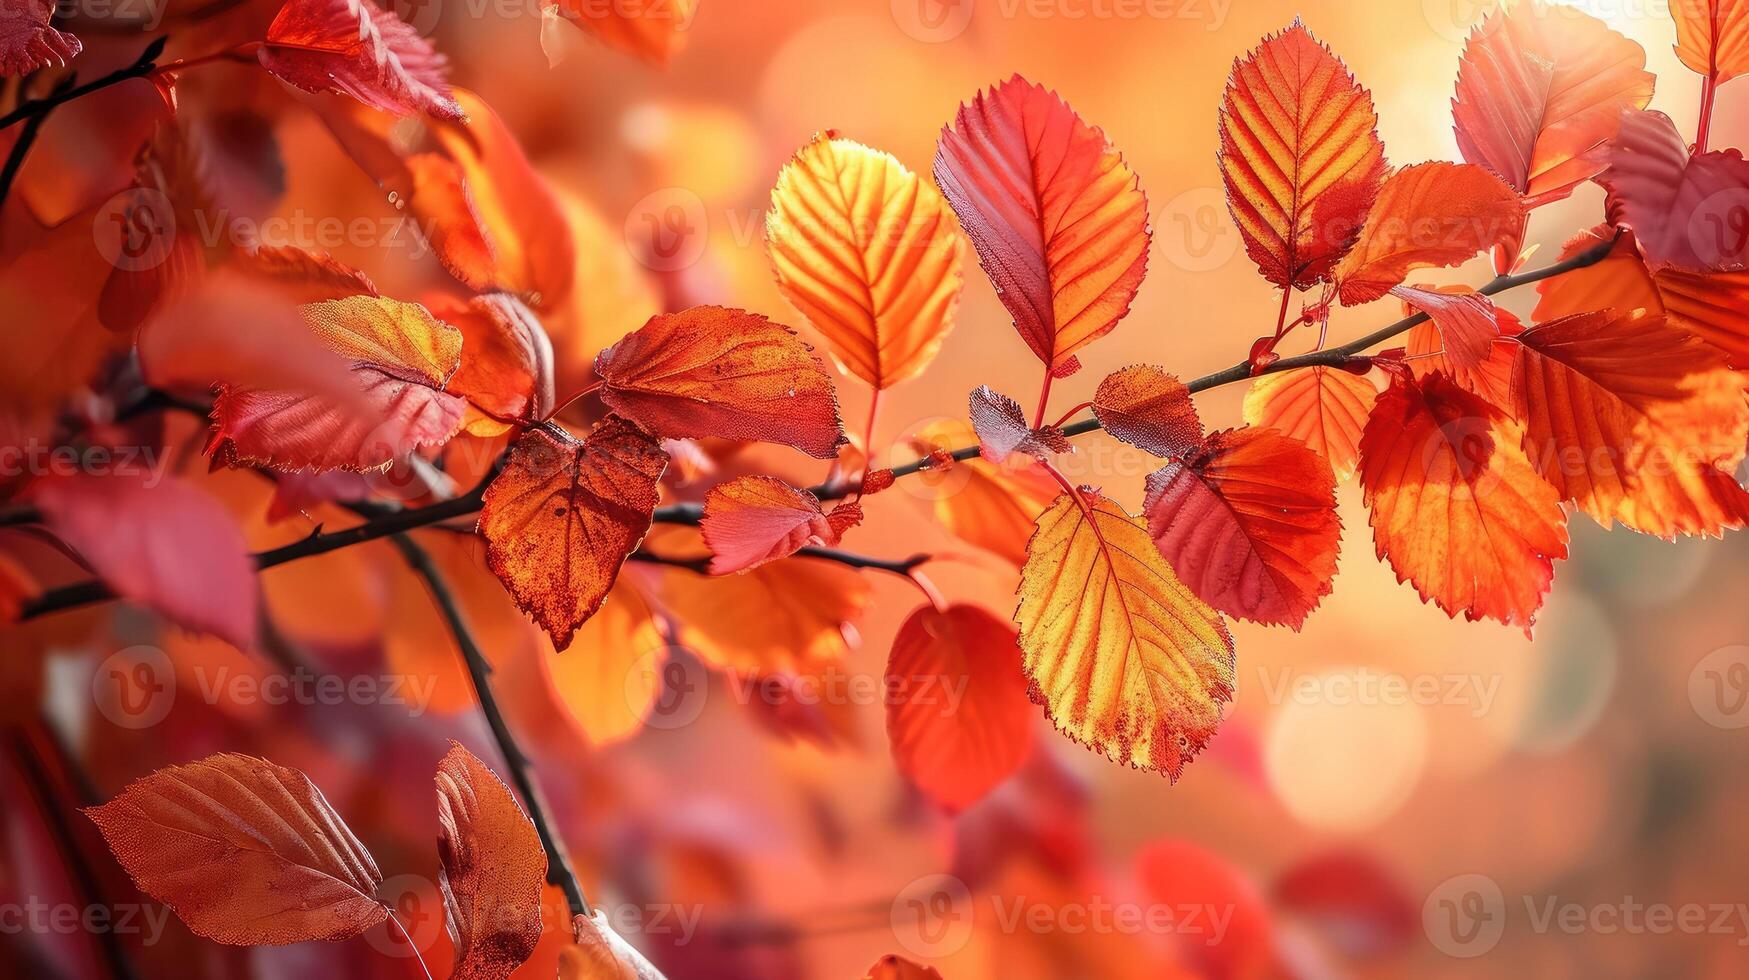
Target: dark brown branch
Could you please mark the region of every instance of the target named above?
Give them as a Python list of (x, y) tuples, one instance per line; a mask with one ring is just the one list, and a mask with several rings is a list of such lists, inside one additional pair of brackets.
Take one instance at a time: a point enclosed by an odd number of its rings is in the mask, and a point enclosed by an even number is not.
[[(53, 104), (47, 109), (30, 118), (21, 131), (17, 140), (10, 150), (0, 171), (0, 205), (5, 202), (28, 153), (35, 142)], [(70, 74), (58, 84), (50, 98), (57, 97), (69, 91), (76, 78), (76, 74)]]
[(0, 118), (0, 129), (7, 128), (19, 122), (41, 116), (61, 105), (102, 89), (119, 83), (151, 74), (156, 68), (156, 60), (168, 42), (168, 36), (162, 36), (151, 41), (132, 64), (93, 81), (76, 87), (59, 89), (48, 97), (26, 101)]
[(590, 908), (560, 838), (551, 825), (543, 795), (533, 778), (533, 766), (511, 733), (490, 685), (491, 667), (472, 635), (454, 594), (426, 551), (403, 533), (389, 538), (415, 573), (423, 579), (459, 648), (479, 704), (547, 855), (547, 881), (564, 892), (572, 915), (590, 915)]
[[(908, 578), (915, 569), (932, 560), (933, 556), (921, 553), (899, 560), (882, 559), (831, 548), (808, 546), (795, 551), (794, 557), (830, 561), (853, 568), (882, 571)], [(633, 561), (683, 569), (703, 575), (709, 575), (709, 557), (680, 558), (639, 551), (629, 557)]]

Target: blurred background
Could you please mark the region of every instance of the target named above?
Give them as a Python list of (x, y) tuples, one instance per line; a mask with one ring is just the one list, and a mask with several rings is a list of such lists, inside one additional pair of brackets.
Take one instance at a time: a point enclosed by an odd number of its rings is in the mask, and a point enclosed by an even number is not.
[[(1225, 726), (1180, 782), (1114, 767), (1055, 734), (1042, 716), (1023, 772), (959, 817), (943, 816), (906, 784), (889, 755), (879, 699), (772, 692), (677, 650), (657, 674), (664, 689), (652, 715), (600, 721), (638, 656), (591, 664), (587, 637), (558, 657), (495, 590), (470, 539), (433, 533), (427, 543), (461, 582), (592, 897), (671, 977), (857, 977), (888, 951), (931, 963), (946, 977), (1271, 976), (1731, 977), (1749, 965), (1749, 849), (1738, 839), (1749, 776), (1749, 557), (1739, 540), (1662, 542), (1574, 519), (1572, 549), (1532, 637), (1489, 623), (1453, 623), (1375, 560), (1357, 486), (1340, 489), (1345, 547), (1335, 589), (1300, 633), (1237, 623), (1238, 692)], [(1372, 90), (1390, 163), (1458, 159), (1448, 111), (1462, 39), (1490, 6), (1458, 0), (1358, 3), (1335, 0), (703, 0), (666, 71), (622, 55), (514, 0), (428, 0), (396, 8), (453, 59), (453, 77), (495, 107), (540, 170), (575, 203), (580, 254), (574, 330), (561, 337), (561, 361), (577, 366), (660, 308), (715, 301), (804, 326), (774, 286), (761, 229), (776, 172), (815, 131), (831, 128), (928, 172), (940, 129), (973, 93), (1016, 72), (1055, 89), (1123, 151), (1151, 201), (1154, 235), (1148, 275), (1128, 319), (1082, 355), (1088, 370), (1055, 386), (1054, 405), (1080, 402), (1110, 369), (1146, 361), (1189, 378), (1230, 365), (1272, 327), (1277, 299), (1246, 258), (1224, 207), (1215, 157), (1217, 108), (1231, 62), (1298, 15)], [(387, 546), (368, 546), (274, 570), (263, 581), (285, 647), (278, 658), (180, 634), (136, 610), (106, 609), (43, 620), (5, 642), (43, 663), (36, 689), (60, 736), (47, 779), (102, 800), (153, 768), (225, 749), (307, 769), (374, 852), (434, 963), (448, 962), (434, 883), (432, 770), (451, 736), (498, 764), (439, 622)], [(929, 372), (887, 393), (872, 448), (883, 461), (912, 459), (911, 437), (936, 419), (963, 416), (966, 391), (985, 383), (1027, 402), (1039, 371), (983, 276), (971, 264), (957, 324)], [(948, 598), (1011, 612), (1016, 569), (949, 538), (931, 519), (931, 482), (907, 481), (876, 498), (849, 547), (890, 558), (926, 549), (963, 555), (930, 571)], [(123, 939), (149, 976), (373, 976), (410, 966), (385, 933), (382, 956), (323, 946), (237, 952), (192, 939), (172, 919), (157, 942)], [(395, 214), (309, 113), (285, 112), (274, 122), (288, 177), (277, 214)], [(426, 678), (435, 686), (427, 706), (205, 697), (193, 677), (267, 676), (290, 663), (356, 676)], [(835, 668), (848, 689), (881, 676), (895, 628), (920, 600), (904, 580), (882, 577), (833, 588), (854, 623)], [(1597, 0), (1582, 5), (1643, 45), (1659, 86), (1653, 103), (1692, 133), (1701, 85), (1672, 55), (1673, 27), (1662, 1)], [(163, 653), (180, 685), (147, 726), (92, 697), (112, 656), (140, 644)], [(79, 888), (55, 862), (52, 822), (8, 805), (3, 886), (17, 896)], [(1135, 508), (1151, 459), (1095, 433), (1065, 469)], [(1602, 193), (1592, 185), (1533, 215), (1531, 266), (1551, 262), (1565, 238), (1602, 220)], [(437, 288), (433, 262), (349, 242), (332, 249), (398, 296)], [(69, 976), (102, 975), (103, 943), (9, 931), (0, 937)], [(266, 493), (242, 475), (215, 476), (262, 547), (308, 534), (311, 521), (265, 522)], [(1713, 144), (1749, 139), (1749, 88), (1724, 88)], [(1346, 340), (1400, 315), (1386, 302), (1336, 313), (1331, 338)], [(756, 630), (771, 608), (736, 596), (704, 604), (732, 630)], [(1239, 425), (1242, 384), (1198, 397), (1209, 427)], [(824, 466), (774, 452), (758, 463), (811, 483)], [(867, 389), (842, 383), (846, 428), (861, 430)], [(1492, 274), (1481, 259), (1441, 281), (1482, 283)], [(30, 772), (5, 773), (6, 799), (27, 798)], [(1536, 294), (1529, 288), (1499, 298), (1528, 319)], [(668, 574), (635, 567), (635, 580), (661, 594)], [(519, 975), (551, 977), (549, 949)], [(271, 18), (272, 3), (227, 15)]]

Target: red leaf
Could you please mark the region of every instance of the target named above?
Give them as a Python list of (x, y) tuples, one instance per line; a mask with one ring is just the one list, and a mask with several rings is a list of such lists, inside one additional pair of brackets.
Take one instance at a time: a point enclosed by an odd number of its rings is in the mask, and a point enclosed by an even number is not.
[(55, 29), (50, 23), (56, 7), (45, 0), (3, 0), (0, 4), (0, 77), (23, 76), (43, 67), (62, 68), (83, 50), (81, 43), (75, 36)]
[(820, 502), (811, 492), (793, 487), (776, 478), (764, 476), (744, 476), (712, 488), (706, 496), (701, 526), (703, 538), (712, 553), (710, 572), (715, 575), (734, 574), (793, 554), (805, 545), (836, 545), (853, 513), (859, 521), (861, 512), (852, 505), (837, 507), (830, 516), (822, 510)]
[(1276, 879), (1273, 890), (1277, 904), (1318, 924), (1343, 953), (1356, 957), (1382, 956), (1402, 949), (1420, 933), (1420, 905), (1377, 859), (1358, 851), (1341, 850), (1320, 854), (1289, 867)]
[(971, 421), (980, 442), (981, 456), (994, 463), (1001, 463), (1017, 452), (1043, 460), (1054, 454), (1072, 452), (1072, 447), (1059, 431), (1048, 427), (1035, 430), (1028, 427), (1021, 405), (984, 385), (972, 391), (969, 400)]
[(1724, 353), (1731, 367), (1749, 372), (1749, 269), (1722, 273), (1700, 273), (1672, 268), (1657, 272), (1655, 279), (1656, 289), (1665, 311), (1673, 323), (1694, 333)]
[(407, 156), (402, 161), (413, 183), (409, 205), (420, 229), (443, 268), (458, 281), (473, 291), (482, 291), (499, 286), (497, 253), (483, 226), (461, 167), (442, 153), (427, 152)]
[(194, 933), (214, 941), (235, 945), (280, 945), (315, 940), (335, 940), (353, 937), (386, 918), (388, 909), (372, 897), (383, 880), (375, 862), (310, 780), (301, 772), (252, 757), (227, 753), (164, 769), (135, 781), (110, 802), (86, 810), (116, 857), (142, 891), (172, 908)]
[(1153, 365), (1133, 365), (1108, 375), (1097, 387), (1092, 404), (1093, 412), (1107, 433), (1157, 456), (1175, 456), (1195, 448), (1202, 441), (1202, 427), (1188, 388), (1174, 376)]
[(953, 126), (944, 128), (934, 163), (935, 178), (977, 251), (982, 266), (1029, 347), (1052, 370), (1066, 365), (1078, 350), (1112, 329), (1128, 311), (1145, 272), (1150, 239), (1146, 199), (1134, 174), (1098, 127), (1089, 126), (1060, 96), (1017, 75), (961, 106)]
[(309, 92), (332, 91), (349, 96), (373, 108), (400, 115), (426, 113), (439, 118), (461, 119), (463, 113), (453, 96), (448, 81), (447, 60), (411, 26), (369, 0), (288, 0), (270, 26), (258, 59), (267, 70), (292, 84)]
[(1443, 291), (1415, 287), (1399, 286), (1389, 291), (1410, 307), (1427, 314), (1441, 338), (1444, 356), (1453, 378), (1466, 388), (1473, 388), (1473, 375), (1491, 355), (1494, 342), (1501, 333), (1495, 306), (1487, 296), (1471, 291)]
[(1296, 19), (1287, 29), (1266, 38), (1259, 47), (1233, 65), (1220, 112), (1220, 161), (1228, 204), (1251, 257), (1268, 281), (1279, 287), (1307, 288), (1328, 278), (1334, 265), (1351, 247), (1387, 171), (1372, 98), (1334, 54)]
[(1661, 311), (1659, 292), (1637, 249), (1631, 232), (1618, 233), (1614, 227), (1606, 224), (1581, 232), (1564, 244), (1558, 259), (1562, 262), (1591, 248), (1613, 240), (1614, 244), (1603, 259), (1591, 265), (1544, 280), (1536, 286), (1541, 297), (1531, 316), (1534, 322), (1544, 322), (1571, 314), (1592, 312), (1612, 308), (1622, 311), (1645, 307), (1655, 313)]
[(883, 956), (871, 966), (864, 980), (942, 980), (941, 974), (932, 967), (920, 964), (894, 954), (888, 954)]
[(581, 441), (543, 428), (529, 429), (513, 447), (502, 471), (485, 492), (478, 529), (487, 542), (487, 562), (519, 606), (551, 635), (557, 650), (568, 648), (577, 628), (597, 610), (613, 584), (625, 559), (635, 551), (650, 527), (666, 458), (655, 441), (625, 421), (610, 415)]
[(257, 619), (255, 567), (236, 521), (220, 502), (183, 481), (141, 471), (105, 476), (49, 477), (31, 485), (26, 495), (42, 512), (49, 531), (76, 551), (120, 597), (143, 604), (186, 628), (213, 633), (244, 650), (254, 647)]
[(1333, 586), (1342, 525), (1335, 511), (1335, 481), (1330, 465), (1300, 442), (1268, 429), (1247, 428), (1213, 433), (1201, 449), (1181, 462), (1172, 462), (1148, 477), (1145, 505), (1150, 536), (1181, 579), (1201, 599), (1229, 615), (1267, 624), (1285, 624), (1297, 629)]
[(682, 46), (686, 32), (696, 14), (698, 0), (668, 0), (658, 3), (603, 3), (598, 0), (545, 0), (543, 6), (552, 6), (563, 12), (565, 18), (583, 28), (609, 46), (659, 66), (665, 65)]
[(702, 305), (679, 313), (659, 315), (599, 355), (595, 368), (604, 383), (600, 398), (613, 410), (666, 438), (718, 437), (785, 443), (818, 458), (831, 458), (846, 441), (839, 419), (834, 384), (815, 353), (789, 329), (752, 312)]
[(538, 316), (518, 299), (506, 293), (492, 293), (463, 300), (446, 300), (434, 305), (432, 313), (461, 331), (464, 355), (457, 371), (451, 378), (446, 389), (470, 402), (469, 432), (489, 437), (506, 431), (510, 425), (498, 420), (542, 421), (554, 410), (553, 346)]
[(1376, 406), (1362, 436), (1360, 474), (1379, 558), (1388, 560), (1400, 581), (1413, 582), (1424, 601), (1433, 601), (1449, 615), (1475, 620), (1485, 617), (1529, 628), (1553, 577), (1552, 561), (1567, 557), (1565, 519), (1557, 494), (1521, 450), (1523, 425), (1438, 373), (1417, 381), (1399, 372)]
[(1749, 164), (1738, 150), (1714, 151), (1690, 156), (1687, 144), (1667, 115), (1658, 112), (1633, 112), (1624, 117), (1619, 135), (1612, 145), (1606, 170), (1597, 179), (1608, 189), (1611, 212), (1623, 224), (1632, 228), (1646, 258), (1655, 266), (1666, 264), (1697, 270), (1722, 270), (1749, 265)]
[(1342, 303), (1350, 305), (1376, 300), (1418, 268), (1456, 266), (1501, 243), (1515, 256), (1524, 233), (1526, 214), (1516, 193), (1486, 169), (1474, 165), (1433, 162), (1407, 167), (1386, 178), (1355, 245), (1334, 273)]
[(1639, 45), (1583, 12), (1529, 0), (1489, 15), (1470, 35), (1462, 56), (1452, 108), (1458, 145), (1466, 161), (1488, 167), (1524, 196), (1528, 208), (1569, 197), (1574, 188), (1604, 169), (1595, 152), (1616, 135), (1624, 109), (1643, 109), (1653, 95), (1654, 77), (1644, 70), (1645, 54)]
[(898, 768), (932, 800), (952, 814), (965, 810), (1019, 768), (1031, 748), (1034, 712), (1022, 672), (1016, 628), (976, 606), (956, 605), (941, 611), (925, 605), (906, 618), (895, 638), (885, 674), (887, 732)]
[(532, 955), (542, 933), (541, 902), (548, 860), (536, 830), (506, 786), (479, 759), (453, 740), (436, 776), (438, 802), (440, 877), (448, 927), (457, 952), (452, 980), (505, 980)]

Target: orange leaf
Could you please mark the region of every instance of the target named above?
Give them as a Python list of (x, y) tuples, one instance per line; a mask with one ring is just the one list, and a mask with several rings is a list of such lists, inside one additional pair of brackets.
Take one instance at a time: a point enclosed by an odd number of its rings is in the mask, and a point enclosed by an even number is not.
[(1020, 766), (1031, 748), (1033, 711), (1021, 670), (1015, 627), (972, 605), (956, 605), (940, 611), (925, 605), (906, 618), (895, 638), (886, 670), (886, 726), (895, 761), (908, 778), (947, 812), (958, 813), (979, 800)]
[(625, 421), (610, 415), (581, 440), (543, 428), (529, 429), (510, 450), (504, 468), (485, 492), (478, 529), (487, 541), (487, 563), (509, 591), (515, 602), (552, 636), (556, 649), (568, 648), (578, 627), (594, 614), (612, 587), (624, 560), (635, 551), (649, 529), (658, 498), (657, 485), (668, 461), (655, 441)]
[(1464, 160), (1490, 168), (1524, 197), (1529, 209), (1570, 196), (1575, 187), (1599, 173), (1604, 165), (1594, 152), (1615, 136), (1624, 110), (1644, 108), (1651, 99), (1655, 78), (1644, 70), (1646, 56), (1641, 46), (1581, 11), (1553, 6), (1540, 0), (1528, 0), (1489, 15), (1469, 36), (1462, 56), (1452, 108), (1457, 141)]
[(1159, 456), (1174, 456), (1190, 450), (1201, 442), (1202, 427), (1188, 388), (1174, 376), (1153, 365), (1133, 365), (1108, 375), (1097, 387), (1092, 403), (1093, 412), (1106, 432), (1119, 439)]
[(43, 67), (62, 68), (81, 52), (83, 44), (73, 35), (56, 29), (49, 24), (57, 9), (47, 0), (9, 0), (0, 10), (0, 77), (23, 76)]
[(1229, 207), (1251, 257), (1268, 281), (1279, 287), (1307, 288), (1329, 277), (1333, 267), (1351, 247), (1387, 171), (1372, 98), (1337, 57), (1297, 19), (1287, 29), (1266, 38), (1259, 47), (1233, 65), (1220, 111), (1220, 163)]
[(41, 594), (41, 588), (27, 569), (5, 553), (0, 553), (0, 627), (17, 625), (26, 604)]
[(1031, 697), (1066, 735), (1113, 761), (1179, 778), (1186, 763), (1204, 748), (1221, 720), (1221, 704), (1231, 699), (1234, 681), (1233, 645), (1223, 620), (1184, 586), (1150, 540), (1145, 528), (1113, 502), (1083, 489), (1086, 502), (1064, 493), (1039, 519), (1022, 571), (1016, 617)]
[(132, 783), (110, 802), (86, 810), (117, 859), (141, 890), (171, 908), (194, 933), (213, 941), (235, 945), (274, 945), (349, 938), (384, 920), (389, 910), (372, 897), (383, 879), (373, 859), (304, 773), (253, 757), (227, 753), (157, 771)]
[(1443, 290), (1402, 286), (1392, 287), (1390, 292), (1411, 308), (1427, 314), (1441, 341), (1441, 351), (1451, 377), (1465, 388), (1476, 390), (1475, 374), (1489, 358), (1500, 335), (1499, 314), (1490, 298), (1462, 287)]
[(1338, 482), (1344, 481), (1354, 472), (1361, 432), (1379, 392), (1368, 377), (1332, 367), (1316, 366), (1265, 375), (1255, 380), (1246, 395), (1243, 408), (1244, 420), (1250, 425), (1272, 428), (1304, 443), (1329, 463)]
[[(999, 465), (980, 458), (958, 463), (940, 472), (926, 471), (918, 476), (913, 486), (922, 486), (924, 495), (933, 501), (934, 518), (953, 536), (999, 555), (1019, 567), (1026, 559), (1025, 547), (1035, 522), (1060, 491), (1059, 486), (1037, 463), (1021, 455)], [(948, 447), (962, 445), (972, 434), (962, 422), (948, 421), (931, 426), (919, 435), (924, 444)]]
[(1148, 476), (1145, 509), (1150, 537), (1181, 580), (1204, 601), (1227, 615), (1272, 625), (1288, 625), (1297, 630), (1333, 584), (1342, 527), (1335, 510), (1335, 480), (1328, 463), (1301, 443), (1269, 429), (1247, 428), (1213, 433), (1202, 448)]
[(573, 923), (575, 945), (565, 947), (560, 951), (558, 963), (558, 980), (664, 980), (663, 976), (647, 959), (611, 928), (604, 911), (597, 909), (592, 916), (576, 916)]
[(1522, 349), (1512, 388), (1525, 420), (1525, 450), (1557, 492), (1607, 528), (1616, 519), (1634, 529), (1666, 537), (1678, 534), (1714, 534), (1743, 523), (1749, 492), (1733, 492), (1707, 475), (1721, 464), (1734, 467), (1749, 436), (1749, 412), (1741, 396), (1742, 383), (1729, 373), (1717, 351), (1655, 313), (1607, 311), (1563, 317), (1521, 333)]
[(560, 707), (591, 744), (604, 745), (635, 735), (662, 693), (665, 641), (645, 593), (629, 575), (619, 579), (599, 610), (582, 625), (568, 653), (541, 657)]
[(668, 0), (658, 3), (626, 3), (595, 0), (544, 0), (544, 5), (555, 7), (569, 20), (590, 33), (609, 46), (659, 66), (665, 65), (680, 49), (696, 14), (699, 0)]
[(1029, 428), (1022, 407), (1011, 398), (994, 391), (986, 385), (974, 389), (969, 396), (969, 414), (980, 443), (980, 451), (983, 458), (999, 465), (1018, 453), (1044, 460), (1054, 454), (1072, 452), (1073, 448), (1061, 432), (1051, 427)]
[(822, 333), (835, 356), (852, 373), (880, 390), (919, 374), (930, 363), (951, 328), (963, 281), (961, 271), (964, 241), (942, 195), (889, 155), (828, 132), (812, 139), (779, 174), (766, 223), (768, 246), (783, 295)]
[(871, 966), (864, 980), (942, 980), (941, 974), (932, 967), (920, 964), (894, 954), (888, 954), (883, 956)]
[(839, 419), (836, 393), (831, 379), (810, 346), (799, 340), (791, 329), (754, 313), (716, 306), (699, 306), (679, 313), (659, 315), (599, 355), (596, 367), (604, 385), (600, 397), (610, 408), (665, 438), (719, 437), (784, 443), (818, 458), (831, 458), (846, 441)]
[(1625, 114), (1608, 156), (1608, 167), (1597, 179), (1609, 192), (1610, 214), (1632, 229), (1646, 259), (1654, 268), (1666, 265), (1719, 271), (1745, 267), (1749, 262), (1749, 180), (1749, 164), (1738, 149), (1690, 154), (1688, 144), (1669, 117), (1660, 112), (1642, 111)]
[(1663, 311), (1659, 292), (1637, 249), (1631, 231), (1617, 235), (1613, 226), (1601, 225), (1576, 235), (1563, 246), (1559, 259), (1563, 261), (1613, 238), (1614, 243), (1607, 255), (1597, 263), (1544, 280), (1536, 286), (1541, 297), (1532, 315), (1535, 322), (1544, 322), (1573, 314), (1594, 312), (1611, 308), (1624, 312), (1643, 307), (1654, 313)]
[(287, 469), (378, 469), (417, 449), (444, 444), (459, 430), (466, 403), (442, 390), (461, 363), (462, 335), (417, 304), (369, 296), (306, 304), (298, 309), (311, 334), (324, 346), (349, 362), (354, 390), (344, 402), (305, 390), (225, 385), (212, 408), (213, 427), (208, 448), (225, 461)]
[(1424, 601), (1433, 601), (1450, 616), (1476, 620), (1484, 617), (1529, 628), (1553, 577), (1552, 561), (1566, 557), (1566, 527), (1558, 496), (1522, 451), (1523, 426), (1495, 407), (1437, 373), (1417, 381), (1400, 373), (1375, 407), (1362, 436), (1359, 472), (1379, 558), (1388, 560), (1399, 580), (1413, 583)]
[(1524, 234), (1526, 215), (1515, 191), (1487, 170), (1475, 165), (1431, 162), (1400, 169), (1384, 181), (1355, 246), (1339, 264), (1334, 274), (1343, 304), (1350, 305), (1378, 299), (1415, 269), (1456, 266), (1502, 242), (1515, 254)]
[(961, 106), (953, 125), (942, 131), (934, 166), (936, 180), (975, 247), (983, 267), (1029, 348), (1052, 370), (1065, 368), (1076, 351), (1111, 330), (1127, 312), (1145, 273), (1150, 239), (1146, 199), (1133, 172), (1097, 127), (1089, 126), (1060, 96), (1017, 75)]
[(368, 106), (399, 115), (426, 113), (438, 118), (460, 119), (463, 114), (449, 87), (447, 59), (413, 28), (391, 11), (380, 8), (370, 0), (288, 0), (270, 25), (258, 59), (269, 72), (309, 92), (331, 91), (347, 95)]
[(433, 305), (433, 313), (461, 332), (464, 352), (458, 369), (449, 382), (447, 390), (471, 402), (466, 428), (471, 434), (489, 437), (507, 431), (510, 426), (501, 420), (543, 421), (554, 410), (553, 348), (539, 317), (517, 298), (505, 293), (492, 293), (464, 300), (445, 299)]
[(1719, 84), (1749, 71), (1749, 5), (1739, 0), (1674, 0), (1668, 5), (1678, 34), (1675, 51), (1684, 64), (1703, 76), (1715, 77)]
[(1459, 386), (1498, 407), (1508, 407), (1514, 404), (1511, 393), (1512, 376), (1520, 350), (1516, 337), (1523, 329), (1522, 323), (1508, 310), (1495, 306), (1493, 312), (1496, 328), (1485, 359), (1459, 377), (1455, 377), (1439, 326), (1433, 321), (1416, 324), (1405, 337), (1404, 346), (1408, 368), (1415, 378), (1422, 379), (1433, 373), (1443, 374)]
[(743, 571), (791, 555), (804, 546), (837, 544), (852, 515), (859, 519), (860, 511), (841, 506), (827, 515), (815, 495), (768, 476), (744, 476), (712, 488), (706, 495), (700, 532), (712, 553), (710, 573), (717, 576)]
[(355, 295), (380, 295), (376, 286), (366, 274), (334, 259), (328, 253), (294, 246), (276, 246), (258, 245), (235, 252), (233, 263), (240, 271), (285, 287), (298, 303), (344, 298)]
[(1654, 281), (1665, 312), (1672, 323), (1693, 333), (1724, 353), (1730, 365), (1739, 370), (1749, 370), (1749, 270), (1715, 273), (1705, 273), (1669, 268), (1656, 273)]
[(461, 168), (457, 163), (440, 153), (429, 152), (410, 155), (402, 161), (414, 184), (408, 204), (417, 226), (423, 233), (443, 268), (459, 282), (477, 292), (497, 286), (497, 258), (494, 246), (483, 227)]
[(456, 957), (452, 980), (504, 980), (532, 954), (541, 937), (541, 904), (548, 860), (535, 828), (503, 782), (466, 748), (453, 741), (437, 772), (439, 880)]

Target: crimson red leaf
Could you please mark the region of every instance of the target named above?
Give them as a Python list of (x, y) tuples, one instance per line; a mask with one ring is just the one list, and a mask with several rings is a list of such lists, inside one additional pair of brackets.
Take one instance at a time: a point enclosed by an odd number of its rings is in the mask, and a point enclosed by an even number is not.
[(0, 4), (0, 77), (25, 75), (45, 66), (57, 68), (63, 67), (82, 51), (81, 42), (74, 36), (56, 29), (49, 24), (55, 12), (55, 5), (45, 0), (3, 0)]
[(1608, 190), (1611, 210), (1620, 223), (1632, 228), (1646, 258), (1654, 265), (1667, 264), (1697, 270), (1725, 270), (1749, 265), (1749, 164), (1737, 149), (1689, 155), (1687, 144), (1667, 115), (1657, 112), (1632, 112), (1625, 117), (1599, 180)]
[(408, 23), (369, 0), (288, 0), (270, 25), (259, 58), (264, 68), (290, 83), (311, 92), (332, 91), (347, 95), (369, 106), (401, 115), (424, 113), (440, 118), (461, 119), (462, 114), (448, 83), (447, 60)]

